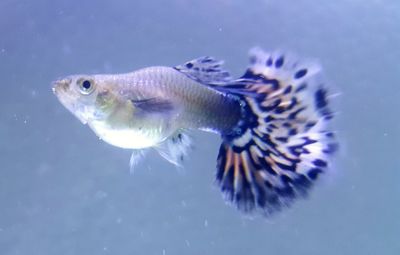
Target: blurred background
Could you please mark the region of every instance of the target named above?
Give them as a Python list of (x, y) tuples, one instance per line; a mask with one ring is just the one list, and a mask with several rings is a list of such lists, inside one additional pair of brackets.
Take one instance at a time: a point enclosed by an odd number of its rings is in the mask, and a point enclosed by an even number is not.
[[(96, 1), (0, 0), (0, 13), (0, 255), (28, 254), (32, 255), (113, 254), (173, 255), (178, 254), (325, 254), (400, 254), (400, 160), (399, 154), (400, 138), (399, 102), (400, 90), (400, 2), (396, 0), (344, 0), (330, 1), (298, 0), (294, 1), (260, 0), (249, 1), (207, 0), (198, 1), (180, 0), (158, 1), (100, 0)], [(153, 65), (173, 66), (202, 55), (210, 55), (226, 60), (226, 67), (238, 76), (248, 64), (247, 53), (252, 46), (260, 46), (268, 50), (281, 49), (316, 59), (323, 65), (328, 84), (342, 95), (334, 102), (338, 115), (334, 124), (341, 141), (341, 150), (336, 157), (334, 170), (318, 183), (308, 199), (299, 201), (291, 208), (270, 219), (245, 217), (232, 207), (225, 204), (218, 189), (214, 184), (214, 174), (220, 138), (212, 134), (193, 132), (196, 148), (186, 162), (184, 170), (179, 170), (152, 152), (132, 176), (129, 171), (130, 151), (117, 148), (100, 141), (88, 127), (84, 126), (57, 101), (51, 90), (51, 81), (63, 76), (78, 73), (119, 73)]]

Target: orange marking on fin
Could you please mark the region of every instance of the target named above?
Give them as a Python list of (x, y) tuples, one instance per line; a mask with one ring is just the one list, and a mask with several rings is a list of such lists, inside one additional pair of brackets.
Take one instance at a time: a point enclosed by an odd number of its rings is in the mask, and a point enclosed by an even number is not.
[(288, 160), (281, 156), (277, 156), (273, 154), (270, 154), (271, 159), (275, 161), (273, 162), (276, 162), (288, 165), (291, 163)]
[(234, 187), (235, 191), (237, 191), (239, 187), (239, 182), (241, 179), (241, 177), (239, 171), (240, 168), (239, 167), (240, 164), (238, 154), (236, 153), (234, 153)]
[[(243, 166), (246, 177), (247, 180), (250, 185), (250, 189), (255, 199), (258, 193), (256, 189), (256, 185), (258, 186), (262, 186), (262, 184), (259, 185), (255, 184), (252, 173), (252, 171), (254, 171), (254, 173), (258, 173), (250, 168), (253, 166), (251, 165), (249, 165), (249, 156), (247, 152), (242, 152), (241, 155)], [(257, 183), (257, 178), (256, 181)]]
[(250, 183), (253, 181), (252, 178), (251, 171), (248, 160), (248, 156), (247, 152), (243, 152), (239, 155), (241, 156), (242, 163), (244, 170), (247, 181)]
[(232, 152), (231, 148), (228, 148), (226, 154), (226, 161), (224, 171), (224, 179), (227, 174), (229, 170), (231, 165), (232, 165)]
[(259, 136), (261, 137), (264, 135), (258, 130), (260, 129), (256, 129), (252, 130)]
[(269, 156), (265, 157), (265, 159), (267, 162), (271, 167), (278, 175), (279, 173), (280, 175), (281, 171), (279, 167), (278, 168), (275, 162), (271, 157), (272, 156)]
[(286, 99), (285, 100), (281, 100), (283, 101), (279, 104), (280, 107), (287, 106), (291, 104), (291, 101)]
[(260, 87), (262, 86), (259, 87), (261, 88), (258, 88), (257, 92), (261, 94), (265, 93), (263, 94), (265, 94), (270, 92), (270, 88), (269, 88), (265, 86)]
[(254, 171), (254, 175), (257, 183), (258, 183), (259, 187), (263, 187), (264, 185), (264, 180), (265, 180), (263, 176), (261, 175), (262, 171)]
[(257, 146), (256, 148), (253, 144), (250, 148), (250, 155), (254, 162), (258, 165), (260, 165), (259, 158), (259, 157), (263, 156), (257, 151)]

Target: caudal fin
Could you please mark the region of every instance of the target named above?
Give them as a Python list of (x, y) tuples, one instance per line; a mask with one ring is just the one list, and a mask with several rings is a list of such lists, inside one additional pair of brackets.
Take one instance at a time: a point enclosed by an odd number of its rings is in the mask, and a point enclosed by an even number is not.
[(240, 211), (249, 212), (257, 209), (267, 216), (289, 205), (298, 197), (304, 197), (317, 178), (328, 169), (331, 154), (335, 151), (337, 146), (333, 133), (327, 125), (334, 115), (328, 107), (328, 89), (315, 77), (320, 71), (319, 66), (313, 63), (303, 62), (280, 53), (268, 53), (258, 49), (253, 49), (250, 54), (251, 65), (243, 76), (231, 84), (217, 88), (224, 92), (234, 94), (242, 101), (242, 119), (230, 133), (222, 134), (223, 142), (219, 150), (216, 178), (227, 201), (232, 202)]

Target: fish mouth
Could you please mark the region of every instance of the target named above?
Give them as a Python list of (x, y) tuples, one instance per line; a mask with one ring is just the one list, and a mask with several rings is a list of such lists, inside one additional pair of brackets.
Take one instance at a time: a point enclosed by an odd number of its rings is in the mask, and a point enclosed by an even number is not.
[(87, 119), (81, 111), (81, 108), (78, 102), (76, 102), (76, 98), (73, 97), (69, 92), (69, 86), (71, 82), (71, 79), (60, 79), (62, 80), (57, 80), (52, 83), (52, 90), (55, 95), (63, 106), (68, 109), (71, 113), (79, 119), (82, 124), (87, 124)]
[(70, 80), (69, 82), (67, 79), (63, 79), (61, 80), (57, 80), (52, 83), (52, 91), (54, 94), (63, 105), (70, 110), (68, 105), (69, 105), (73, 102), (73, 98), (69, 95), (68, 91), (69, 85)]
[(61, 93), (64, 92), (64, 93), (66, 92), (68, 88), (70, 83), (71, 83), (71, 79), (59, 79), (61, 80), (57, 80), (52, 83), (52, 89), (53, 93), (57, 96)]

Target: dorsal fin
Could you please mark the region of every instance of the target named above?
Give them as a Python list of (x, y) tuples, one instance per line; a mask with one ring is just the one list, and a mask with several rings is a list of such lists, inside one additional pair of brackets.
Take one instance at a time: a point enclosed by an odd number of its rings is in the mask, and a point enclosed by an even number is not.
[(223, 61), (217, 60), (208, 56), (197, 58), (187, 62), (185, 64), (174, 67), (175, 69), (184, 74), (190, 78), (204, 84), (213, 85), (222, 85), (227, 83), (233, 80), (229, 72), (222, 68)]

